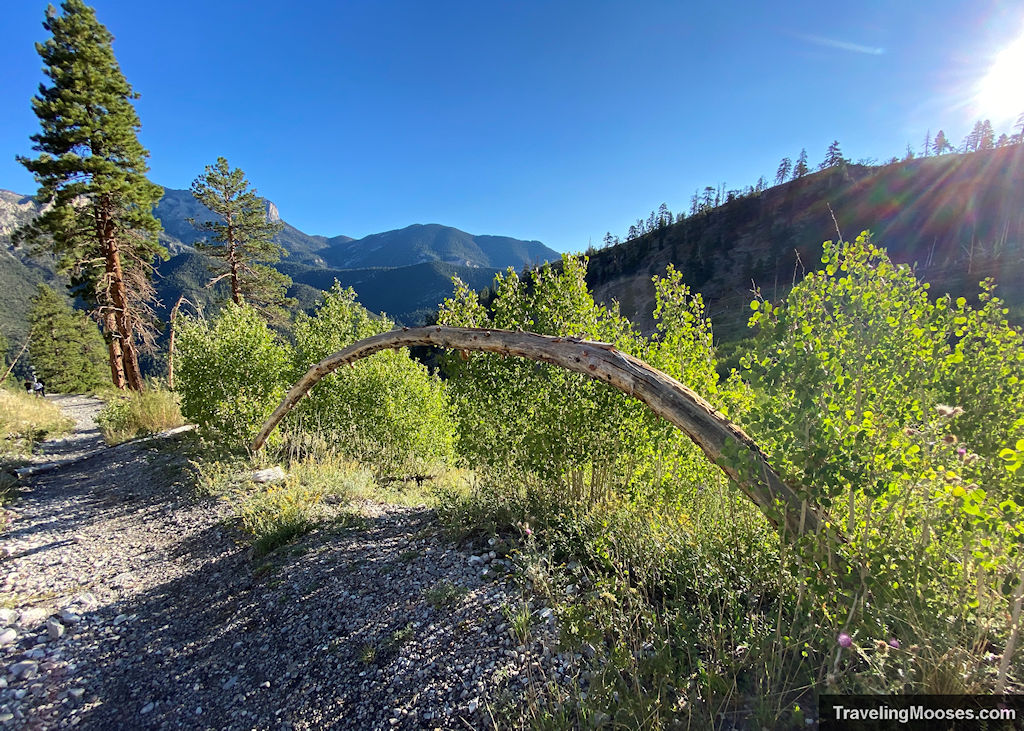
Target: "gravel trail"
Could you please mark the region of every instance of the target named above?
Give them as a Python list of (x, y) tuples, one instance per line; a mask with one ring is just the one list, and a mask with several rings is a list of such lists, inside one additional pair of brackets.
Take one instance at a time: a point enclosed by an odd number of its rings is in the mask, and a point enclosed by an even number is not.
[[(427, 510), (369, 503), (259, 561), (228, 523), (225, 503), (196, 497), (182, 481), (187, 463), (173, 440), (98, 454), (28, 480), (6, 533), (0, 536), (0, 659), (0, 724), (10, 728), (379, 729), (471, 729), (492, 727), (496, 717), (513, 726), (524, 696), (552, 681), (567, 687), (578, 675), (579, 657), (558, 653), (551, 610), (530, 605), (533, 627), (522, 642), (510, 628), (510, 609), (525, 601), (521, 591), (504, 577), (513, 565), (503, 558), (501, 542), (456, 548), (437, 532), (435, 516)], [(85, 422), (89, 407), (76, 402)]]
[(29, 459), (32, 464), (72, 461), (90, 453), (100, 451), (106, 446), (95, 420), (104, 404), (102, 400), (90, 396), (57, 394), (48, 396), (47, 400), (57, 405), (64, 413), (76, 421), (73, 431), (63, 438), (47, 440), (39, 444)]

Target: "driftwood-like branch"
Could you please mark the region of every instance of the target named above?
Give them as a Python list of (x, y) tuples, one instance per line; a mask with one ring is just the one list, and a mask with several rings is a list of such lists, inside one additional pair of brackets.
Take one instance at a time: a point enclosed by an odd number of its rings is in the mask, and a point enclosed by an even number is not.
[(606, 383), (643, 402), (654, 412), (679, 428), (731, 479), (753, 500), (773, 524), (794, 536), (818, 531), (820, 518), (773, 470), (763, 452), (748, 435), (718, 412), (695, 392), (662, 372), (608, 344), (522, 332), (431, 326), (392, 331), (361, 340), (333, 354), (311, 368), (291, 389), (251, 444), (253, 451), (259, 450), (278, 423), (320, 379), (342, 366), (385, 350), (416, 346), (430, 346), (463, 351), (482, 351), (525, 358), (556, 365)]

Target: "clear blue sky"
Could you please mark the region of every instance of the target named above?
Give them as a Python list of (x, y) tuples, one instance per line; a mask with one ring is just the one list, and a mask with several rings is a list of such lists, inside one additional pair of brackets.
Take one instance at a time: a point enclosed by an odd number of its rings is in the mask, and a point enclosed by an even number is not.
[[(709, 184), (739, 188), (774, 175), (780, 159), (807, 149), (813, 166), (834, 138), (851, 159), (901, 157), (908, 142), (919, 150), (926, 132), (941, 129), (958, 145), (979, 115), (969, 99), (995, 54), (1024, 30), (1024, 8), (1020, 3), (983, 0), (916, 2), (683, 2), (359, 0), (309, 2), (186, 0), (152, 3), (135, 0), (95, 0), (98, 18), (115, 34), (114, 49), (126, 76), (142, 96), (137, 105), (155, 183), (183, 189), (220, 154), (244, 170), (261, 194), (276, 202), (284, 219), (310, 234), (361, 236), (417, 223), (440, 222), (469, 231), (540, 240), (559, 250), (581, 250), (609, 230), (619, 234), (663, 201), (673, 210), (685, 209), (694, 190)], [(44, 2), (6, 2), (0, 29), (0, 101), (0, 187), (31, 194), (36, 185), (13, 156), (32, 153), (28, 136), (38, 129), (29, 101), (42, 77), (33, 42), (44, 40)], [(1010, 130), (1012, 121), (992, 119), (997, 132)]]

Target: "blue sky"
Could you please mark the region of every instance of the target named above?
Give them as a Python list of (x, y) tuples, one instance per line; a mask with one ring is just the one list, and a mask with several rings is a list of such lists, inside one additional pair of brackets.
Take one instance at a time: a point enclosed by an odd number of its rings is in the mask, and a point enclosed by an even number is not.
[[(469, 231), (540, 240), (559, 250), (581, 250), (610, 231), (619, 234), (664, 201), (674, 210), (686, 209), (694, 189), (721, 183), (736, 189), (773, 176), (780, 160), (806, 147), (813, 166), (834, 138), (851, 159), (901, 157), (909, 141), (918, 150), (927, 131), (942, 128), (956, 145), (984, 112), (970, 102), (976, 85), (997, 52), (1024, 31), (1024, 9), (1019, 2), (738, 2), (734, 3), (398, 0), (317, 2), (182, 0), (164, 3), (95, 0), (96, 15), (117, 36), (113, 47), (126, 76), (140, 94), (141, 141), (151, 152), (151, 179), (164, 186), (184, 188), (221, 154), (244, 171), (260, 193), (277, 203), (284, 219), (310, 234), (361, 236), (417, 223), (440, 222)], [(32, 153), (28, 136), (38, 129), (29, 101), (42, 77), (33, 42), (44, 40), (44, 4), (19, 0), (5, 7), (0, 32), (0, 64), (6, 78), (0, 86), (0, 188), (34, 193), (35, 183), (13, 156)], [(1013, 120), (992, 120), (998, 132), (1010, 129)]]

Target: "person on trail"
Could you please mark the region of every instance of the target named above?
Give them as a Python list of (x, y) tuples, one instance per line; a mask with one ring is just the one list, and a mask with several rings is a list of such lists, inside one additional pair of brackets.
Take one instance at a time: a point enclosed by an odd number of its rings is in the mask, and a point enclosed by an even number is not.
[(45, 398), (45, 389), (44, 384), (37, 379), (33, 385), (33, 392), (41, 397)]

